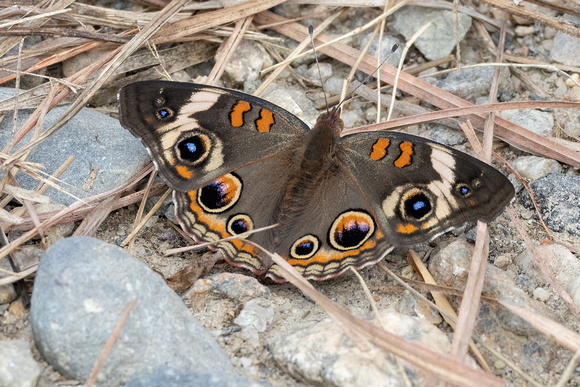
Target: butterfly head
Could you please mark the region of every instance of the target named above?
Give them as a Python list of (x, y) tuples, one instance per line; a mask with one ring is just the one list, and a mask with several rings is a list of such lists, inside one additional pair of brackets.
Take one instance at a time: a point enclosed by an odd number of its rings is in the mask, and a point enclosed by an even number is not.
[(319, 116), (316, 122), (315, 127), (323, 127), (330, 128), (336, 136), (340, 136), (340, 134), (344, 128), (344, 124), (340, 116), (340, 109), (330, 109)]

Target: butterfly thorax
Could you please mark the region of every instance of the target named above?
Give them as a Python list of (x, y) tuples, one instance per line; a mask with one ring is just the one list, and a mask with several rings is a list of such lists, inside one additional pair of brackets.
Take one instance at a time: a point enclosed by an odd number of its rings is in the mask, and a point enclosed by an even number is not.
[(338, 156), (342, 149), (340, 134), (344, 124), (336, 111), (332, 110), (320, 115), (314, 127), (304, 138), (304, 147), (296, 151), (302, 155), (295, 155), (301, 160), (297, 163), (301, 166), (290, 177), (284, 197), (280, 215), (280, 225), (276, 231), (281, 239), (289, 232), (296, 218), (304, 218), (302, 211), (305, 207), (301, 205), (306, 201), (311, 201), (318, 196), (315, 192), (330, 174), (337, 173), (340, 167)]

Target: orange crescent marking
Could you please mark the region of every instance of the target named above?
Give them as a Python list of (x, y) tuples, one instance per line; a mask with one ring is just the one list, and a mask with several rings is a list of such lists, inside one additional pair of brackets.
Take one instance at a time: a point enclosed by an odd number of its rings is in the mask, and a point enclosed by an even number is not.
[(234, 106), (230, 115), (231, 125), (235, 127), (241, 127), (244, 123), (244, 119), (243, 114), (251, 109), (251, 105), (245, 101), (238, 101)]
[(371, 159), (377, 161), (382, 159), (386, 156), (387, 152), (387, 149), (390, 144), (390, 140), (384, 138), (380, 138), (382, 139), (379, 139), (373, 144), (372, 149), (370, 156)]
[[(188, 193), (190, 200), (190, 209), (197, 215), (197, 222), (204, 224), (212, 231), (219, 233), (223, 239), (232, 236), (227, 232), (225, 224), (222, 222), (216, 222), (215, 220), (217, 217), (207, 213), (196, 203), (197, 191), (189, 191)], [(246, 252), (255, 257), (259, 255), (253, 246), (240, 240), (232, 240), (230, 241), (238, 251)]]
[(402, 168), (411, 164), (411, 156), (413, 153), (413, 147), (411, 142), (404, 142), (399, 145), (401, 152), (401, 155), (394, 161), (394, 165), (399, 168)]
[(194, 174), (192, 170), (190, 170), (187, 166), (179, 165), (175, 167), (178, 174), (182, 177), (186, 179), (192, 179)]
[(398, 225), (396, 231), (397, 233), (404, 234), (410, 234), (418, 230), (419, 229), (415, 226), (411, 224), (405, 224), (407, 225), (399, 224)]
[(307, 267), (311, 265), (316, 263), (325, 264), (332, 261), (338, 261), (346, 257), (351, 256), (359, 255), (362, 251), (374, 248), (376, 245), (376, 240), (369, 240), (357, 249), (347, 251), (343, 253), (327, 254), (321, 252), (317, 253), (309, 259), (294, 259), (292, 258), (288, 259), (288, 263), (293, 266)]
[(273, 113), (271, 111), (264, 109), (262, 109), (260, 113), (261, 118), (259, 118), (256, 122), (257, 128), (259, 132), (269, 132), (271, 128), (271, 127), (275, 122), (273, 117)]

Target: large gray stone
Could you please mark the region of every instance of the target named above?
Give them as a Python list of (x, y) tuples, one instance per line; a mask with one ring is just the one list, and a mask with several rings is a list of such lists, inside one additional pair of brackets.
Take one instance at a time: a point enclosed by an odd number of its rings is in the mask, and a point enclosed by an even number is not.
[(133, 300), (137, 301), (124, 324), (119, 336), (98, 377), (98, 384), (110, 386), (123, 384), (135, 378), (140, 379), (154, 377), (160, 368), (171, 366), (176, 375), (187, 374), (189, 381), (194, 374), (199, 376), (204, 385), (223, 386), (248, 384), (236, 374), (226, 354), (190, 313), (181, 300), (165, 283), (162, 278), (120, 248), (89, 237), (73, 237), (61, 240), (47, 250), (39, 265), (32, 298), (31, 315), (32, 328), (37, 347), (48, 362), (61, 373), (82, 382), (86, 381), (102, 350), (126, 308)]
[[(27, 161), (43, 164), (46, 168), (45, 172), (52, 174), (71, 154), (76, 159), (60, 178), (65, 184), (60, 185), (78, 198), (84, 198), (108, 191), (123, 184), (148, 162), (149, 156), (141, 143), (119, 124), (118, 120), (88, 108), (83, 108), (75, 117), (54, 134), (33, 150)], [(4, 147), (12, 136), (13, 125), (12, 114), (8, 114), (0, 124), (0, 146)], [(69, 205), (77, 200), (72, 197), (51, 187), (46, 194), (53, 202)], [(45, 118), (43, 129), (47, 128), (68, 110), (68, 106), (59, 106), (50, 111)], [(19, 183), (25, 188), (34, 189), (39, 182), (27, 175), (21, 173), (17, 175)], [(18, 110), (18, 129), (34, 110)], [(14, 96), (14, 89), (0, 89), (0, 101)], [(31, 136), (30, 132), (16, 149), (27, 143)], [(91, 172), (96, 173), (93, 182)]]
[[(417, 6), (406, 6), (394, 14), (395, 21), (392, 27), (398, 32), (402, 34), (406, 39), (410, 39), (419, 29), (429, 22), (433, 22), (431, 26), (415, 41), (415, 45), (427, 59), (434, 60), (442, 58), (450, 54), (455, 46), (456, 40), (455, 28), (456, 20), (456, 16), (452, 11), (442, 10)], [(461, 41), (469, 29), (472, 21), (470, 17), (460, 12), (458, 16), (459, 36), (459, 40)]]
[[(580, 237), (580, 176), (570, 176), (560, 173), (551, 173), (533, 181), (531, 185), (542, 216), (548, 227), (554, 231), (559, 232), (566, 232)], [(528, 193), (524, 191), (520, 198), (521, 203), (528, 208), (533, 209), (533, 205)]]

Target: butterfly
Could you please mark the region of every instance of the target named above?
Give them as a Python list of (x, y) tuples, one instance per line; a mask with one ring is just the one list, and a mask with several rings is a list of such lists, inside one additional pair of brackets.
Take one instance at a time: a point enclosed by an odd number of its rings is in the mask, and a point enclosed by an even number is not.
[[(501, 172), (467, 154), (423, 138), (402, 133), (382, 131), (342, 135), (343, 125), (336, 108), (321, 114), (312, 129), (288, 111), (265, 100), (237, 91), (197, 84), (157, 81), (145, 81), (127, 85), (119, 91), (120, 123), (146, 146), (160, 174), (173, 190), (177, 218), (185, 232), (199, 241), (213, 242), (224, 251), (228, 263), (246, 268), (258, 275), (283, 283), (278, 266), (250, 241), (279, 254), (306, 278), (320, 280), (337, 276), (351, 266), (358, 269), (376, 262), (383, 251), (392, 246), (405, 247), (428, 241), (444, 232), (473, 220), (492, 221), (514, 197), (514, 187)], [(235, 240), (219, 241), (225, 238), (274, 224), (276, 227)]]

